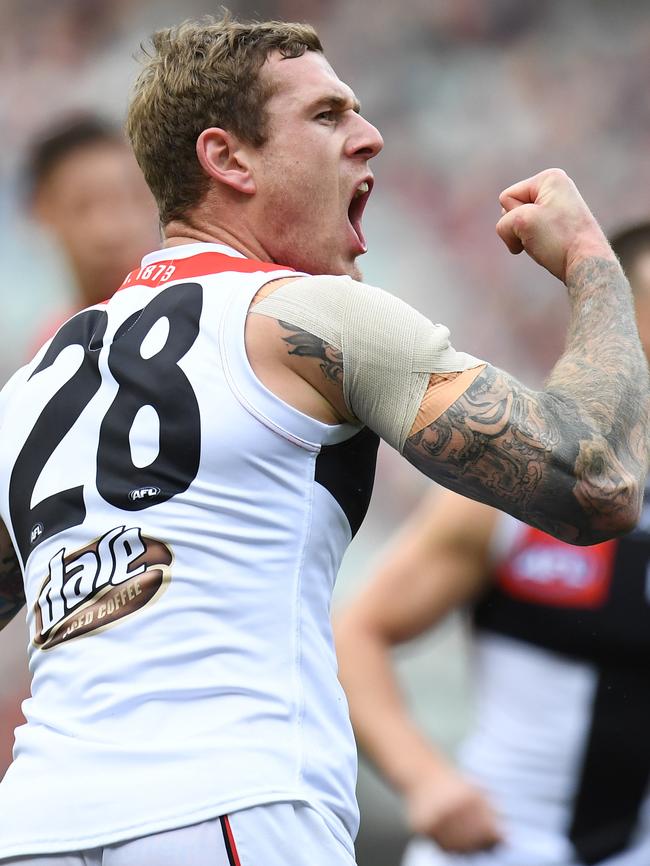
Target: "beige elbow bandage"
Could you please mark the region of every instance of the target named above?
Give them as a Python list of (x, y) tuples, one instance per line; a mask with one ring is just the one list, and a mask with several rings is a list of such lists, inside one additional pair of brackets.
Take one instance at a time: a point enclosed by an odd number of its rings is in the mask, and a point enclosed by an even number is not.
[(403, 301), (380, 289), (355, 281), (348, 277), (316, 276), (296, 279), (284, 284), (251, 308), (251, 312), (266, 315), (299, 327), (342, 351), (343, 359), (343, 388), (346, 405), (353, 415), (401, 452), (421, 406), (432, 373), (455, 373), (477, 367), (485, 362), (454, 350), (449, 341), (449, 330), (444, 325), (434, 324)]

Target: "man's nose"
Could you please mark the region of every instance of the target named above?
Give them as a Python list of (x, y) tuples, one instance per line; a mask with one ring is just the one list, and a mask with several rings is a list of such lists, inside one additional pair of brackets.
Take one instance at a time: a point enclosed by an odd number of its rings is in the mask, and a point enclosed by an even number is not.
[(354, 134), (350, 136), (349, 145), (349, 155), (354, 156), (362, 156), (366, 159), (370, 159), (376, 156), (382, 149), (384, 144), (382, 136), (376, 128), (369, 121), (357, 114), (356, 127)]

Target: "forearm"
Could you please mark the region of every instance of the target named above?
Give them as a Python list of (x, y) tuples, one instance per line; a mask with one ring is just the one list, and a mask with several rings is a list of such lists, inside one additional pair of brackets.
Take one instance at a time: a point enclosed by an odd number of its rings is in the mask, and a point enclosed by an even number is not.
[(391, 785), (405, 795), (423, 779), (433, 777), (447, 769), (448, 762), (425, 737), (410, 717), (393, 669), (389, 647), (380, 637), (359, 630), (356, 626), (348, 632), (345, 620), (337, 630), (337, 647), (339, 651), (339, 676), (347, 694), (353, 726), (359, 746)]
[(592, 495), (599, 490), (598, 482), (604, 479), (611, 509), (624, 508), (626, 503), (625, 490), (627, 485), (636, 482), (641, 492), (647, 468), (648, 387), (648, 363), (639, 340), (631, 291), (620, 265), (608, 258), (590, 257), (573, 266), (567, 276), (567, 287), (571, 304), (571, 315), (565, 352), (554, 367), (545, 389), (547, 394), (558, 399), (566, 410), (566, 419), (572, 418), (577, 433), (583, 424), (586, 429), (580, 438), (575, 470), (578, 483), (576, 494), (586, 511), (590, 511)]

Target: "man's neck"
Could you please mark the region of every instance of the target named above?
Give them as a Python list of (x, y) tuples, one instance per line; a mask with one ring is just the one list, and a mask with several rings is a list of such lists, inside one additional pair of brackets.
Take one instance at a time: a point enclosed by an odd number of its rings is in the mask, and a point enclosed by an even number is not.
[(246, 241), (221, 226), (206, 227), (178, 220), (174, 220), (167, 224), (164, 229), (164, 248), (193, 243), (210, 243), (223, 244), (236, 250), (246, 257), (262, 261), (271, 261), (265, 250), (253, 240)]

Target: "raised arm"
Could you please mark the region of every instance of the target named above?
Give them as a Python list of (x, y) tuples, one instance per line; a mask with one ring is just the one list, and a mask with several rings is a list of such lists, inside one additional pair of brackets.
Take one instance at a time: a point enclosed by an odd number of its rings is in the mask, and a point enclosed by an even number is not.
[(488, 549), (497, 514), (492, 509), (447, 491), (437, 490), (426, 497), (386, 551), (359, 596), (335, 618), (335, 634), (339, 664), (339, 676), (347, 694), (357, 742), (379, 770), (403, 796), (410, 830), (416, 834), (432, 836), (446, 850), (471, 851), (491, 846), (501, 838), (498, 820), (483, 794), (467, 781), (417, 727), (401, 694), (391, 657), (391, 648), (430, 629), (446, 615), (477, 596), (488, 579)]
[(410, 435), (403, 452), (410, 462), (448, 487), (494, 505), (570, 542), (589, 544), (630, 529), (637, 521), (647, 463), (648, 366), (638, 338), (630, 289), (619, 263), (572, 182), (564, 173), (554, 169), (508, 189), (500, 196), (505, 212), (497, 229), (513, 254), (524, 250), (566, 284), (572, 312), (566, 348), (542, 391), (531, 391), (506, 373), (488, 366), (446, 412)]
[(19, 563), (8, 532), (3, 522), (0, 519), (0, 630), (4, 628), (25, 603), (23, 579)]

